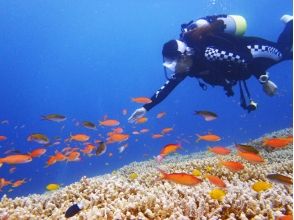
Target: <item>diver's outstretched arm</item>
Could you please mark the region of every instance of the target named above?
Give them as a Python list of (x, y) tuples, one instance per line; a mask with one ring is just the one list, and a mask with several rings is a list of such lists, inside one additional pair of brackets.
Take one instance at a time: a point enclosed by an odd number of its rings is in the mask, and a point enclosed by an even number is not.
[(158, 90), (155, 93), (151, 98), (152, 102), (149, 103), (140, 108), (135, 110), (131, 116), (129, 117), (128, 122), (131, 123), (135, 122), (137, 119), (143, 117), (147, 111), (148, 111), (154, 107), (166, 98), (171, 92), (180, 82), (184, 80), (184, 78), (188, 75), (182, 74), (174, 74), (171, 79), (170, 79)]

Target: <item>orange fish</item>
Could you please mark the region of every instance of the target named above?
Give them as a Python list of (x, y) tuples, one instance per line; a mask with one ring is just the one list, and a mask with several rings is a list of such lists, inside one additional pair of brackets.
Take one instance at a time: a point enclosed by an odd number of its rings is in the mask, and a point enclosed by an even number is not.
[(74, 151), (70, 153), (67, 158), (68, 161), (77, 161), (81, 160), (80, 155), (80, 153), (76, 151)]
[(85, 154), (90, 154), (96, 147), (95, 146), (91, 144), (87, 144), (84, 149), (80, 150)]
[(11, 184), (13, 188), (14, 186), (14, 188), (17, 187), (18, 187), (24, 184), (25, 182), (26, 184), (26, 180), (24, 179), (20, 180), (18, 180)]
[(105, 119), (107, 120), (99, 121), (99, 125), (102, 126), (117, 126), (121, 123), (119, 121), (112, 119)]
[(2, 158), (0, 158), (0, 164), (4, 163), (11, 164), (16, 164), (27, 163), (32, 161), (32, 157), (30, 155), (20, 154), (16, 154), (14, 155), (10, 155), (6, 157)]
[(182, 147), (178, 144), (168, 144), (166, 145), (162, 148), (162, 149), (160, 153), (156, 158), (156, 161), (160, 163), (164, 157), (171, 153), (176, 151), (178, 149)]
[(243, 164), (239, 162), (229, 161), (220, 161), (220, 163), (231, 171), (233, 172), (237, 172), (242, 170), (244, 169), (244, 165)]
[(115, 128), (112, 129), (113, 133), (122, 133), (123, 132), (123, 128), (119, 127)]
[(5, 178), (0, 178), (0, 192), (2, 188), (10, 184), (12, 184), (12, 182), (4, 179)]
[(152, 138), (157, 139), (158, 138), (162, 138), (164, 136), (161, 134), (154, 134), (153, 133)]
[(163, 179), (176, 183), (189, 186), (193, 186), (198, 184), (202, 182), (202, 181), (203, 180), (199, 179), (193, 175), (185, 173), (172, 173), (170, 174), (166, 173), (162, 170), (158, 169), (161, 174), (161, 179)]
[(84, 134), (74, 134), (76, 135), (71, 135), (70, 137), (70, 141), (71, 140), (82, 142), (88, 141), (90, 138), (88, 135)]
[(145, 104), (150, 103), (153, 101), (149, 98), (145, 97), (135, 97), (137, 98), (132, 98), (132, 101), (138, 103)]
[(62, 161), (66, 160), (66, 156), (60, 152), (59, 151), (55, 151), (55, 155), (54, 155), (56, 162), (58, 161)]
[(172, 131), (174, 129), (172, 128), (164, 128), (161, 132), (162, 134), (166, 134)]
[(206, 177), (210, 182), (211, 183), (219, 187), (226, 187), (226, 185), (223, 181), (223, 180), (216, 176), (210, 175), (206, 175)]
[(144, 117), (143, 117), (136, 119), (136, 123), (135, 121), (136, 124), (141, 124), (147, 122), (148, 118)]
[(210, 134), (209, 132), (209, 134), (201, 136), (201, 135), (196, 134), (198, 137), (199, 138), (195, 141), (198, 142), (201, 140), (215, 142), (221, 140), (221, 137), (217, 136), (218, 135)]
[(119, 142), (120, 142), (128, 140), (129, 136), (128, 134), (115, 134), (117, 133), (113, 134), (106, 140), (110, 143)]
[(55, 156), (52, 156), (47, 160), (45, 168), (46, 167), (50, 166), (56, 163), (57, 161)]
[(276, 220), (293, 220), (293, 216), (291, 215), (286, 215), (278, 217), (277, 216)]
[(260, 163), (264, 162), (264, 159), (258, 154), (256, 154), (248, 152), (240, 152), (240, 151), (236, 154), (239, 156), (251, 163), (255, 164), (256, 163)]
[(165, 116), (166, 114), (166, 112), (161, 112), (159, 113), (158, 113), (156, 117), (159, 119)]
[(7, 137), (6, 136), (0, 135), (0, 141), (3, 141), (7, 139)]
[(33, 150), (29, 153), (28, 153), (32, 158), (39, 157), (46, 153), (46, 149), (42, 148), (38, 148)]
[(208, 151), (209, 151), (216, 154), (222, 155), (226, 155), (230, 154), (231, 150), (227, 148), (219, 146), (214, 146), (216, 147), (208, 147)]
[(286, 138), (288, 137), (282, 137), (280, 138), (265, 138), (264, 137), (262, 146), (270, 147), (275, 148), (282, 148), (288, 145), (293, 142), (293, 138), (291, 137)]

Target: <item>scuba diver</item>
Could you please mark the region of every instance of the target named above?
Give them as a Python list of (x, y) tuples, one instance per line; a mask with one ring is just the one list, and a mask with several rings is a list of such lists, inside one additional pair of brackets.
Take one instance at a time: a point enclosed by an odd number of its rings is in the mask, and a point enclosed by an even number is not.
[[(293, 16), (287, 15), (282, 16), (281, 19), (285, 24), (285, 28), (278, 38), (277, 42), (273, 42), (260, 38), (243, 36), (247, 26), (246, 21), (242, 16), (236, 15), (218, 15), (216, 16), (209, 16), (181, 25), (181, 31), (180, 38), (175, 40), (171, 40), (164, 44), (162, 51), (164, 69), (167, 80), (165, 84), (151, 97), (152, 102), (146, 104), (142, 107), (135, 110), (128, 120), (131, 123), (142, 117), (151, 109), (165, 99), (176, 86), (188, 76), (196, 78), (200, 86), (203, 90), (207, 90), (207, 84), (214, 86), (220, 86), (224, 88), (227, 96), (233, 96), (234, 94), (232, 87), (238, 83), (240, 88), (240, 102), (241, 107), (250, 112), (257, 108), (257, 103), (252, 100), (245, 81), (253, 75), (258, 79), (267, 95), (272, 96), (276, 93), (277, 88), (276, 84), (269, 79), (269, 74), (265, 71), (275, 64), (280, 63), (281, 61), (293, 59), (292, 44), (293, 46)], [(172, 71), (172, 76), (168, 77), (167, 71)], [(245, 91), (249, 101), (246, 102), (245, 95)]]

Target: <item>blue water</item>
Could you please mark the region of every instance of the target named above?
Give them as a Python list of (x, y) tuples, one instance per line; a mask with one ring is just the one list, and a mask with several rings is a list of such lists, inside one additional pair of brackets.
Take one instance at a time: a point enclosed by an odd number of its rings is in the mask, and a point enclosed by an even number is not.
[[(4, 188), (0, 195), (6, 194), (10, 197), (45, 192), (45, 186), (50, 183), (62, 183), (66, 185), (78, 180), (83, 176), (94, 176), (110, 172), (131, 162), (152, 159), (165, 144), (181, 141), (184, 149), (183, 154), (205, 150), (211, 143), (203, 142), (195, 143), (196, 133), (205, 134), (210, 131), (223, 137), (217, 145), (229, 145), (235, 142), (243, 142), (256, 138), (265, 133), (292, 126), (293, 117), (292, 62), (283, 62), (269, 69), (271, 79), (279, 86), (279, 93), (274, 97), (266, 96), (257, 80), (252, 77), (247, 84), (253, 98), (259, 104), (257, 110), (249, 114), (239, 106), (239, 87), (234, 88), (235, 96), (228, 99), (220, 87), (210, 88), (205, 92), (201, 89), (195, 79), (187, 78), (160, 104), (147, 114), (148, 123), (134, 126), (127, 123), (127, 118), (140, 105), (130, 101), (132, 97), (143, 96), (150, 96), (165, 83), (162, 65), (161, 48), (166, 41), (178, 37), (181, 24), (203, 16), (215, 14), (239, 14), (245, 16), (248, 24), (246, 36), (257, 36), (275, 41), (285, 25), (279, 20), (282, 14), (292, 14), (292, 0), (257, 0), (230, 0), (144, 1), (108, 1), (88, 0), (80, 1), (57, 0), (29, 1), (16, 0), (12, 1), (0, 1), (0, 76), (0, 121), (8, 120), (9, 124), (0, 124), (0, 134), (9, 137), (6, 141), (1, 142), (0, 157), (3, 157), (6, 150), (14, 148), (24, 153), (41, 146), (36, 143), (26, 141), (28, 135), (35, 133), (45, 133), (50, 139), (59, 136), (64, 140), (74, 133), (84, 133), (90, 135), (92, 141), (99, 138), (98, 133), (104, 136), (112, 129), (98, 127), (98, 131), (92, 131), (83, 127), (75, 125), (75, 120), (82, 121), (87, 120), (97, 123), (106, 115), (110, 118), (119, 120), (126, 133), (131, 134), (128, 148), (120, 155), (117, 148), (123, 144), (109, 144), (107, 153), (99, 157), (82, 156), (82, 160), (78, 162), (61, 162), (44, 169), (46, 162), (56, 149), (60, 150), (66, 147), (66, 143), (56, 146), (48, 147), (46, 154), (30, 163), (17, 165), (15, 173), (11, 174), (7, 171), (12, 167), (5, 164), (0, 170), (0, 177), (13, 181), (25, 178), (32, 180), (8, 193), (9, 186)], [(194, 110), (208, 110), (216, 112), (220, 116), (216, 121), (208, 122), (193, 114)], [(40, 115), (58, 113), (66, 116), (67, 120), (60, 123), (41, 120)], [(161, 139), (152, 139), (150, 134), (159, 133), (164, 127), (174, 127), (173, 131)], [(135, 136), (130, 132), (147, 127), (151, 132)], [(168, 114), (160, 120), (155, 117), (162, 110)], [(128, 115), (122, 115), (122, 109), (128, 109)], [(107, 156), (109, 152), (113, 153), (112, 157)]]

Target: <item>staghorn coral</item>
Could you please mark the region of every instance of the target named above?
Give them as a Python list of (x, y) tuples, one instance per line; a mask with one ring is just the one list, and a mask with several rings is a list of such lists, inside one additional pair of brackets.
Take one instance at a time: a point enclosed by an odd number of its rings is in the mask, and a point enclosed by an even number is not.
[[(208, 173), (221, 177), (227, 185), (226, 189), (227, 193), (222, 201), (217, 201), (210, 198), (209, 191), (215, 187), (202, 177), (203, 182), (193, 187), (179, 185), (162, 180), (157, 180), (158, 173), (156, 161), (148, 161), (139, 163), (135, 162), (118, 170), (114, 173), (92, 178), (82, 177), (80, 181), (53, 192), (46, 193), (42, 195), (33, 195), (11, 199), (4, 195), (0, 203), (0, 219), (65, 219), (64, 214), (67, 208), (74, 203), (82, 201), (85, 209), (71, 219), (87, 220), (96, 219), (161, 219), (204, 219), (274, 219), (285, 214), (291, 214), (293, 208), (292, 187), (273, 183), (273, 188), (261, 193), (256, 192), (250, 187), (257, 181), (267, 181), (266, 176), (267, 174), (276, 172), (291, 176), (293, 172), (292, 161), (292, 146), (277, 151), (268, 151), (260, 147), (261, 138), (248, 143), (257, 147), (266, 160), (264, 164), (253, 165), (236, 156), (234, 148), (231, 155), (221, 157), (225, 160), (232, 160), (241, 162), (246, 166), (242, 172), (232, 173), (228, 169), (219, 166), (217, 157), (205, 152), (184, 156), (167, 157), (160, 167), (169, 172), (184, 172), (191, 173), (194, 168), (201, 170), (202, 174)], [(293, 130), (287, 129), (266, 136), (290, 134)], [(131, 181), (128, 177), (130, 172), (136, 172), (139, 177)], [(205, 171), (207, 166), (213, 167), (210, 172)]]

